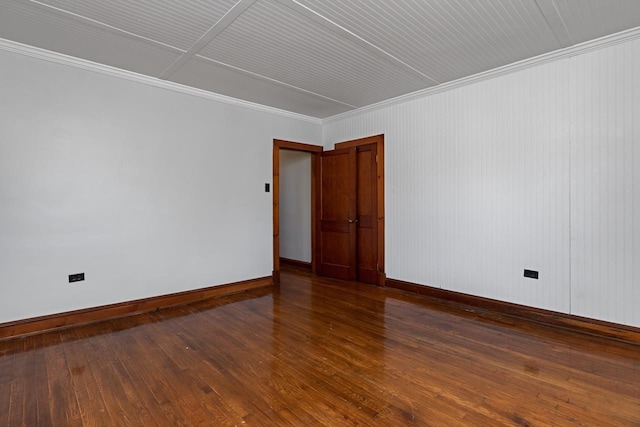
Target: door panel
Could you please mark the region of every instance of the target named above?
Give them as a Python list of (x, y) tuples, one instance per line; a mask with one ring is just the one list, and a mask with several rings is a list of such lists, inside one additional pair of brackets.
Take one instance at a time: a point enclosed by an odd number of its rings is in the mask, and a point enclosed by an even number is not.
[(356, 152), (355, 147), (324, 152), (321, 156), (320, 173), (320, 192), (318, 229), (319, 241), (317, 253), (319, 274), (346, 280), (356, 280), (356, 273), (356, 207)]
[(377, 188), (376, 143), (357, 147), (357, 185), (356, 189), (357, 199), (356, 207), (357, 229), (357, 250), (356, 255), (357, 279), (362, 282), (374, 284), (378, 284), (377, 235)]

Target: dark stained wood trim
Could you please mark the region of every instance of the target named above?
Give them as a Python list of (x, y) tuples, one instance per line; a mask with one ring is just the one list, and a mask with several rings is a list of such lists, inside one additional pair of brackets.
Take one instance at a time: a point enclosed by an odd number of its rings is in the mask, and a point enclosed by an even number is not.
[(386, 283), (387, 279), (386, 277), (386, 273), (382, 272), (380, 272), (378, 273), (379, 277), (378, 282), (379, 286), (384, 287), (388, 286)]
[(286, 258), (280, 257), (280, 261), (281, 265), (284, 264), (296, 267), (305, 269), (310, 270), (312, 269), (312, 263), (303, 261)]
[(313, 274), (318, 274), (319, 267), (321, 262), (320, 256), (321, 252), (321, 244), (320, 240), (321, 230), (320, 212), (321, 202), (321, 178), (322, 152), (316, 156), (314, 156), (313, 163), (313, 177), (312, 179), (315, 184), (315, 190), (313, 197), (313, 210), (312, 233), (314, 240), (312, 244), (312, 270)]
[(19, 337), (86, 324), (137, 314), (190, 303), (215, 297), (237, 293), (273, 285), (272, 275), (265, 277), (221, 285), (136, 300), (43, 316), (4, 323), (0, 323), (0, 340)]
[(640, 344), (640, 328), (568, 314), (481, 297), (409, 282), (388, 278), (386, 282), (386, 286), (422, 295), (431, 298), (471, 307), (481, 312), (494, 313), (504, 316), (520, 319), (557, 328), (629, 343)]
[(279, 207), (280, 199), (280, 158), (279, 154), (281, 149), (296, 151), (308, 152), (312, 154), (311, 177), (311, 236), (312, 256), (311, 269), (314, 274), (316, 271), (315, 254), (313, 253), (316, 249), (316, 211), (317, 201), (316, 188), (317, 184), (316, 177), (317, 157), (323, 151), (323, 147), (315, 145), (275, 139), (273, 141), (273, 167), (272, 171), (273, 175), (272, 181), (273, 203), (273, 271), (272, 276), (274, 285), (280, 283), (280, 240), (279, 236), (280, 228), (280, 211)]
[(385, 169), (384, 164), (384, 134), (377, 135), (334, 144), (336, 149), (349, 148), (372, 144), (377, 144), (377, 154), (378, 158), (377, 165), (377, 196), (378, 228), (377, 233), (378, 239), (378, 273), (379, 275), (378, 286), (385, 286), (386, 277), (385, 272), (385, 203), (384, 185), (385, 181), (384, 174)]
[(378, 142), (384, 141), (384, 137), (383, 133), (378, 135), (351, 140), (343, 142), (335, 143), (335, 149), (340, 149), (356, 147), (364, 145), (375, 144), (380, 143)]
[(319, 189), (318, 188), (318, 176), (316, 170), (320, 162), (318, 158), (321, 152), (313, 154), (311, 161), (311, 234), (311, 262), (310, 264), (312, 273), (317, 274), (317, 264), (314, 257), (314, 251), (316, 247), (317, 237), (317, 231), (316, 226), (318, 211), (317, 213)]
[(315, 145), (288, 141), (274, 139), (274, 145), (281, 149), (287, 149), (297, 151), (301, 151), (315, 153), (319, 153), (323, 151), (323, 147)]
[(378, 260), (379, 266), (378, 270), (380, 277), (379, 282), (379, 286), (386, 286), (385, 261), (385, 171), (385, 164), (384, 135), (380, 135), (376, 137), (378, 139), (377, 146), (377, 151), (378, 159), (377, 166), (378, 192), (377, 196), (378, 230)]
[(280, 216), (279, 212), (280, 194), (280, 186), (279, 177), (280, 173), (279, 160), (279, 154), (280, 148), (278, 143), (274, 140), (273, 150), (272, 181), (273, 214), (273, 271), (272, 276), (274, 284), (280, 284), (280, 241), (279, 237), (280, 227)]

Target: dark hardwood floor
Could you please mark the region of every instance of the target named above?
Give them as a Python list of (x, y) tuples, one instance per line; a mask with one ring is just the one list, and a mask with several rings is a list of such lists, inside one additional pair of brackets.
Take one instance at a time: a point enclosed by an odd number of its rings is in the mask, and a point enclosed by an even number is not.
[(640, 346), (555, 329), (489, 313), (483, 313), (396, 290), (312, 277), (307, 271), (290, 269), (282, 271), (280, 287), (255, 290), (146, 314), (18, 339), (0, 342), (0, 426), (128, 426), (355, 425), (512, 426), (640, 426)]

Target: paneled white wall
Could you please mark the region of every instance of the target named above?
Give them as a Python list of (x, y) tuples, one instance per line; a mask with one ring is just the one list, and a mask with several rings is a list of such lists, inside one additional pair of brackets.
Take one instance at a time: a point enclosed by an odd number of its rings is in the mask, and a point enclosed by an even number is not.
[(311, 262), (311, 153), (287, 150), (280, 150), (280, 251), (280, 257), (307, 262)]
[[(640, 41), (636, 40), (539, 65), (513, 73), (404, 102), (327, 120), (322, 132), (326, 149), (337, 142), (378, 134), (385, 134), (386, 184), (386, 272), (388, 277), (547, 309), (640, 326), (640, 280), (631, 276), (640, 259), (640, 174), (635, 170), (640, 163), (640, 150), (635, 143), (640, 135)], [(523, 278), (523, 269), (539, 270), (540, 280)]]
[[(179, 93), (0, 50), (0, 236), (0, 322), (37, 316), (266, 276), (272, 273), (272, 194), (264, 192), (264, 183), (271, 181), (272, 138), (321, 143), (321, 124)], [(86, 281), (68, 284), (68, 273), (86, 272)]]
[(571, 218), (572, 254), (572, 309), (576, 314), (640, 326), (640, 180), (640, 39), (588, 53), (572, 59), (572, 156)]

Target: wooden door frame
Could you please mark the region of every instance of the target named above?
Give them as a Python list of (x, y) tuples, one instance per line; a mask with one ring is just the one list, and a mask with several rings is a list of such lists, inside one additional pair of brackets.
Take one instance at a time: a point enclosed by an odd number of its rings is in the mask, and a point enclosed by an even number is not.
[(280, 201), (280, 149), (302, 152), (307, 152), (311, 154), (311, 248), (312, 252), (311, 261), (312, 273), (316, 274), (316, 263), (315, 259), (316, 237), (317, 183), (317, 168), (319, 164), (319, 157), (323, 150), (323, 147), (309, 144), (273, 139), (273, 146), (272, 192), (273, 196), (273, 266), (272, 279), (274, 284), (280, 284), (280, 209), (279, 205)]
[(377, 222), (377, 232), (378, 240), (377, 244), (378, 272), (378, 286), (385, 286), (386, 277), (385, 268), (385, 246), (384, 231), (385, 227), (384, 192), (384, 134), (337, 143), (334, 146), (335, 149), (339, 149), (356, 147), (364, 145), (376, 144), (378, 160), (377, 165), (377, 211), (378, 215)]

